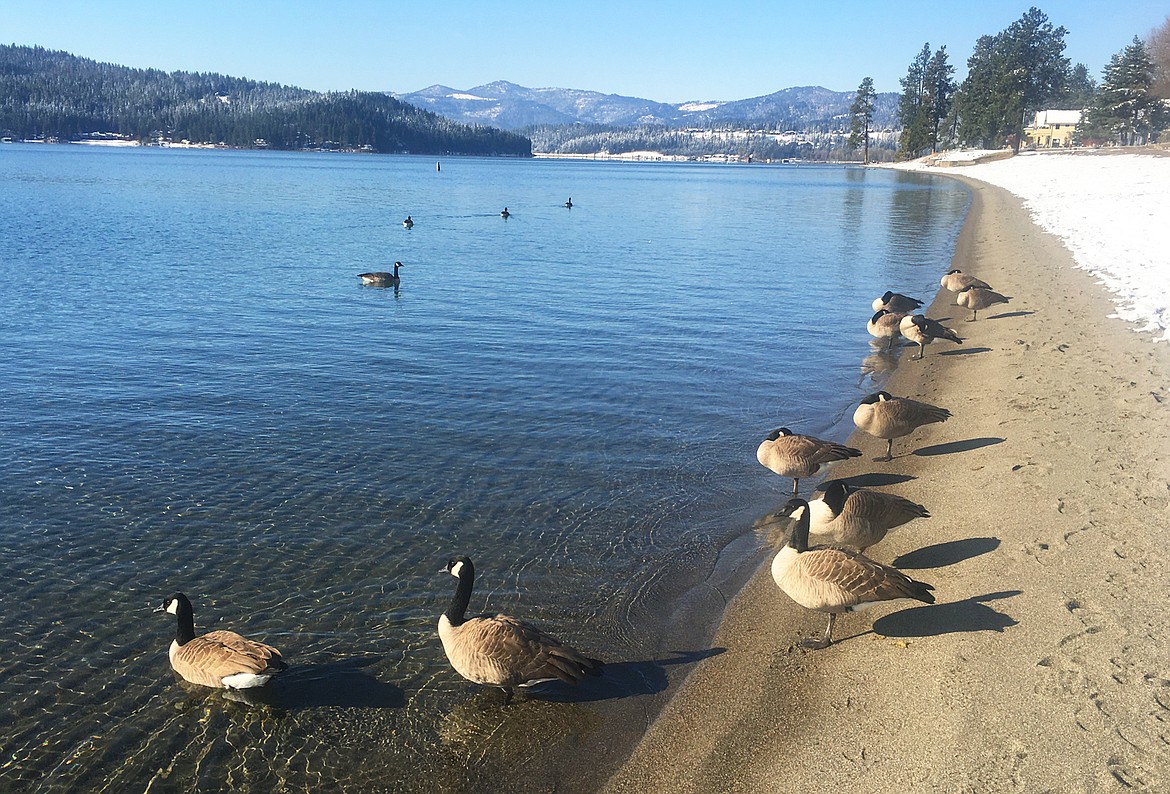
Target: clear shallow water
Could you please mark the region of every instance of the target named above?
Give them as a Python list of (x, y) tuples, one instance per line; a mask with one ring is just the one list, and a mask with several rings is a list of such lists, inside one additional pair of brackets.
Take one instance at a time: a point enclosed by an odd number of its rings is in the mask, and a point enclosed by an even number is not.
[[(444, 790), (533, 767), (605, 729), (608, 701), (649, 696), (663, 685), (634, 664), (673, 656), (658, 647), (664, 619), (682, 620), (669, 597), (707, 572), (718, 552), (782, 499), (787, 485), (754, 462), (757, 441), (777, 425), (844, 439), (853, 402), (872, 387), (858, 366), (872, 353), (865, 327), (870, 301), (887, 288), (930, 298), (967, 208), (966, 190), (944, 178), (829, 167), (753, 167), (456, 159), (407, 157), (0, 146), (0, 434), (0, 783), (35, 790)], [(529, 702), (506, 714), (447, 667), (433, 627), (455, 584), (437, 571), (452, 553), (472, 555), (479, 573), (472, 611), (510, 611), (615, 664), (613, 676), (576, 695)], [(228, 627), (279, 646), (294, 666), (257, 707), (176, 684), (165, 658), (174, 623), (149, 611), (175, 589), (193, 598), (198, 632)], [(356, 273), (389, 266), (404, 261), (399, 292), (361, 286)], [(657, 665), (655, 676), (680, 675), (684, 666)]]

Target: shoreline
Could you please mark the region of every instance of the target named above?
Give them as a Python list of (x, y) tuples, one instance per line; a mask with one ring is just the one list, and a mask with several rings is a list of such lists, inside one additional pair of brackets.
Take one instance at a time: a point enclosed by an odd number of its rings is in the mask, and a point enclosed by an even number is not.
[(1168, 353), (1115, 317), (1108, 293), (1075, 263), (1062, 241), (1036, 226), (1020, 198), (983, 182), (952, 174), (970, 187), (973, 201), (951, 264), (984, 279), (1014, 300), (970, 322), (944, 291), (926, 312), (953, 327), (966, 339), (964, 346), (932, 345), (921, 363), (904, 351), (885, 390), (947, 407), (955, 417), (896, 442), (894, 463), (874, 464), (880, 441), (856, 432), (848, 442), (866, 454), (836, 467), (826, 477), (853, 477), (927, 505), (933, 516), (901, 528), (869, 552), (936, 586), (936, 606), (887, 604), (841, 618), (833, 647), (817, 652), (796, 647), (799, 640), (823, 631), (824, 616), (799, 608), (777, 589), (763, 564), (730, 603), (711, 644), (729, 650), (698, 663), (605, 789), (612, 792), (780, 790), (799, 785), (870, 791), (923, 790), (969, 791), (1030, 790), (1092, 791), (1121, 786), (1156, 789), (1170, 781), (1165, 720), (1170, 719), (1170, 668), (1162, 649), (1170, 624), (1161, 603), (1170, 560), (1156, 533), (1170, 514), (1170, 402)]

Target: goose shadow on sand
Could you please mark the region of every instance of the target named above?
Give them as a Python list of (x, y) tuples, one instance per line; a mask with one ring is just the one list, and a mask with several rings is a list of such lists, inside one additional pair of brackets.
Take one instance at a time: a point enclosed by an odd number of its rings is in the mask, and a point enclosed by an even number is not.
[(1002, 443), (1007, 439), (996, 437), (984, 437), (951, 442), (924, 447), (914, 450), (911, 454), (918, 456), (932, 456), (952, 454), (970, 451)]
[(1020, 311), (1012, 311), (989, 316), (984, 319), (991, 320), (1027, 316), (1034, 314), (1034, 311), (1018, 310)]
[(990, 352), (992, 348), (984, 347), (967, 347), (950, 350), (940, 351), (939, 350), (938, 355), (945, 356), (962, 356)]
[(1001, 544), (1000, 539), (992, 537), (982, 537), (980, 538), (969, 538), (930, 545), (898, 556), (893, 560), (892, 565), (898, 569), (919, 570), (946, 567), (991, 552)]
[(960, 601), (910, 608), (880, 618), (874, 622), (872, 629), (874, 633), (887, 637), (924, 637), (955, 633), (969, 633), (989, 631), (1002, 632), (1018, 623), (1014, 618), (989, 606), (985, 602), (1002, 600), (1022, 594), (1018, 589), (975, 596)]
[(575, 687), (554, 684), (538, 685), (526, 691), (529, 698), (557, 702), (587, 702), (619, 699), (636, 696), (661, 693), (669, 684), (668, 668), (678, 665), (690, 665), (726, 652), (726, 647), (714, 647), (696, 651), (671, 651), (674, 655), (666, 658), (642, 661), (620, 662), (606, 662), (600, 676), (587, 678)]
[[(838, 478), (851, 487), (880, 487), (905, 483), (918, 479), (912, 475), (877, 472), (872, 472), (848, 477)], [(815, 491), (822, 491), (824, 487), (824, 482), (816, 486)]]

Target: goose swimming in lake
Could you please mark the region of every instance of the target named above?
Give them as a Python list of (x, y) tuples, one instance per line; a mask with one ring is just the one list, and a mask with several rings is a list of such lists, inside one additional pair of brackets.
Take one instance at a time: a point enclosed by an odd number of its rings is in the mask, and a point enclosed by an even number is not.
[(399, 261), (395, 261), (393, 272), (378, 271), (359, 274), (363, 284), (375, 286), (389, 286), (398, 285), (400, 281), (399, 269), (404, 265)]
[(923, 358), (925, 353), (925, 346), (938, 339), (944, 339), (961, 345), (963, 341), (954, 330), (944, 326), (939, 322), (920, 314), (906, 315), (899, 322), (899, 332), (907, 339), (919, 345), (920, 353), (914, 359), (919, 360)]
[(867, 325), (868, 332), (874, 337), (887, 340), (886, 350), (892, 349), (895, 340), (901, 336), (900, 326), (901, 320), (907, 315), (893, 312), (886, 309), (879, 309), (871, 318)]
[(573, 203), (571, 197), (569, 197), (567, 201), (566, 201), (564, 205), (565, 207), (570, 209), (573, 207)]
[(809, 546), (809, 504), (802, 499), (792, 498), (780, 513), (796, 520), (789, 540), (771, 562), (771, 575), (781, 590), (802, 607), (830, 614), (828, 624), (821, 640), (804, 640), (801, 645), (815, 649), (827, 648), (832, 642), (832, 632), (837, 615), (879, 602), (910, 598), (929, 604), (934, 603), (933, 586), (912, 579), (896, 569), (876, 562), (851, 549), (829, 546)]
[(168, 651), (172, 668), (184, 679), (195, 684), (217, 688), (242, 689), (263, 686), (274, 676), (288, 668), (279, 651), (268, 645), (248, 639), (232, 631), (218, 630), (199, 636), (195, 636), (192, 604), (183, 593), (175, 593), (153, 611), (174, 614), (177, 619), (177, 634)]
[(509, 218), (511, 214), (506, 206), (500, 213), (500, 216), (505, 219)]
[(796, 434), (784, 426), (771, 432), (757, 447), (757, 459), (759, 463), (778, 475), (793, 478), (793, 496), (797, 493), (800, 479), (811, 476), (819, 470), (822, 464), (862, 455), (859, 450), (811, 436)]
[(877, 312), (884, 309), (892, 313), (908, 313), (916, 310), (923, 305), (923, 301), (898, 293), (888, 291), (872, 302), (873, 311)]
[(411, 216), (409, 215), (404, 219), (403, 224), (404, 228), (410, 229), (413, 228), (414, 223)]
[(973, 286), (987, 289), (991, 289), (990, 285), (976, 277), (965, 274), (960, 269), (952, 269), (945, 274), (940, 280), (940, 285), (949, 291), (957, 293), (966, 287)]
[(977, 311), (998, 304), (1005, 304), (1009, 302), (1010, 298), (991, 290), (974, 286), (968, 286), (959, 291), (957, 297), (958, 305), (972, 310), (970, 321), (975, 321), (977, 317)]
[(921, 505), (892, 494), (852, 487), (843, 480), (834, 480), (825, 484), (823, 498), (809, 501), (810, 533), (825, 538), (836, 544), (852, 546), (863, 552), (883, 539), (889, 531), (917, 518), (930, 518), (930, 513)]
[(587, 657), (531, 624), (503, 614), (464, 618), (474, 583), (474, 566), (467, 556), (456, 556), (449, 560), (444, 570), (459, 580), (450, 605), (438, 621), (438, 632), (446, 655), (451, 665), (461, 676), (475, 683), (502, 688), (505, 692), (505, 706), (510, 701), (516, 688), (557, 680), (575, 685), (587, 676), (600, 675), (603, 662)]
[(886, 455), (875, 459), (881, 461), (892, 461), (892, 440), (909, 434), (922, 425), (946, 421), (953, 415), (946, 409), (904, 397), (895, 397), (883, 390), (864, 397), (853, 415), (854, 424), (861, 430), (873, 436), (887, 440)]

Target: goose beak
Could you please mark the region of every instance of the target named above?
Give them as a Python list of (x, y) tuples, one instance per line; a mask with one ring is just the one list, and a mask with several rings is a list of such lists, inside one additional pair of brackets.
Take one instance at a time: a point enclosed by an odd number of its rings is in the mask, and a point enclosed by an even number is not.
[(154, 613), (161, 612), (165, 611), (165, 603), (159, 605), (151, 610)]

